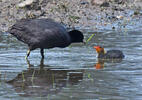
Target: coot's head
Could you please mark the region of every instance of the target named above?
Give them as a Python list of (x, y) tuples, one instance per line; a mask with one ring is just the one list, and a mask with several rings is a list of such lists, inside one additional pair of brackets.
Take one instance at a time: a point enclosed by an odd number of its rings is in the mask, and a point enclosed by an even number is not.
[(103, 48), (100, 46), (94, 46), (94, 48), (95, 48), (97, 53), (100, 54), (105, 54), (105, 52), (104, 48)]
[(84, 44), (83, 38), (84, 40), (84, 36), (83, 33), (77, 30), (73, 30), (69, 32), (69, 34), (71, 38), (72, 43), (83, 42)]

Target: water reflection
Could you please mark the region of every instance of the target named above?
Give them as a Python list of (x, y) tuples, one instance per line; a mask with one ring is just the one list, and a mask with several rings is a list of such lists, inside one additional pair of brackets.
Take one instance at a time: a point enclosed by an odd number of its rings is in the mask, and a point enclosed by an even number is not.
[(98, 59), (97, 63), (94, 65), (94, 68), (97, 69), (103, 69), (105, 67), (105, 63), (119, 63), (122, 64), (119, 62), (122, 62), (122, 59), (111, 59), (113, 60), (109, 59)]
[(104, 62), (100, 62), (98, 61), (94, 66), (95, 69), (100, 69), (104, 68)]
[[(29, 61), (27, 61), (30, 69), (22, 71), (22, 73), (20, 73), (13, 79), (7, 82), (8, 83), (12, 85), (17, 93), (21, 96), (38, 96), (42, 97), (47, 96), (50, 94), (54, 94), (54, 95), (59, 93), (62, 89), (63, 88), (68, 86), (69, 85), (75, 85), (79, 83), (83, 78), (83, 72), (78, 70), (72, 70), (60, 68), (59, 69), (55, 68), (52, 68), (47, 65), (44, 65), (43, 62), (45, 60), (41, 59), (41, 61), (40, 65), (37, 66), (31, 65)], [(35, 67), (37, 68), (34, 68)]]

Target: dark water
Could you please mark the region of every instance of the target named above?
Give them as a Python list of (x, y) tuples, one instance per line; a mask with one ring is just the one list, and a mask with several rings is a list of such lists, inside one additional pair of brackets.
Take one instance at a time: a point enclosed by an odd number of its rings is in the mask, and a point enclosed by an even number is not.
[[(79, 44), (74, 44), (71, 46), (64, 49), (56, 48), (45, 51), (45, 58), (43, 62), (40, 55), (39, 50), (33, 51), (30, 56), (28, 61), (25, 60), (25, 56), (27, 48), (26, 45), (18, 41), (10, 35), (6, 34), (0, 34), (0, 100), (62, 100), (142, 100), (142, 34), (141, 30), (126, 31), (121, 31), (89, 32), (88, 34), (88, 30), (84, 30), (86, 40), (95, 32), (95, 36), (89, 41), (87, 45)], [(119, 62), (109, 62), (99, 63), (96, 58), (97, 54), (93, 48), (94, 45), (99, 45), (104, 46), (106, 50), (113, 49), (119, 49), (123, 51), (125, 55), (125, 59)]]

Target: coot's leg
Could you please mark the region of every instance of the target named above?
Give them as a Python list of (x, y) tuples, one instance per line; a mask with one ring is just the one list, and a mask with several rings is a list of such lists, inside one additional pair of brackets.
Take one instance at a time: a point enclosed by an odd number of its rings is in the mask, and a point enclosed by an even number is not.
[(33, 65), (31, 65), (29, 60), (27, 58), (26, 60), (27, 64), (30, 69)]
[(44, 58), (41, 58), (40, 64), (40, 68), (41, 70), (44, 66)]
[(44, 59), (44, 49), (41, 48), (40, 52), (43, 59)]
[(30, 49), (28, 49), (27, 54), (25, 57), (26, 60), (30, 54)]

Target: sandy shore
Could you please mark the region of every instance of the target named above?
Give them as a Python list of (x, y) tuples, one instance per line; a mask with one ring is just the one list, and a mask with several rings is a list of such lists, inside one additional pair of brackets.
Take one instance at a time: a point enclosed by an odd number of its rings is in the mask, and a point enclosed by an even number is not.
[(18, 20), (22, 18), (51, 18), (68, 26), (69, 27), (78, 27), (84, 29), (84, 28), (88, 28), (94, 30), (104, 28), (106, 27), (114, 29), (119, 26), (117, 22), (124, 22), (124, 24), (128, 24), (131, 20), (139, 18), (140, 20), (142, 17), (142, 0), (25, 0), (27, 1), (19, 0), (0, 0), (0, 29), (1, 31), (5, 31)]

